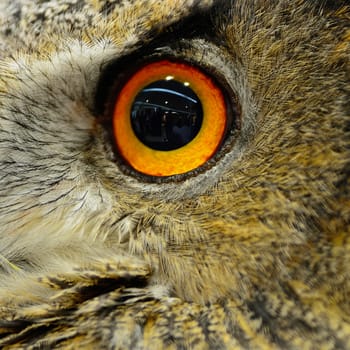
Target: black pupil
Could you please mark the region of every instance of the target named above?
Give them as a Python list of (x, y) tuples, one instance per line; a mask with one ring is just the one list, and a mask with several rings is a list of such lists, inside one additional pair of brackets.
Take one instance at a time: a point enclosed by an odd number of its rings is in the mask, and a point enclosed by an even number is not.
[(156, 81), (147, 86), (139, 92), (134, 101), (131, 110), (131, 121), (133, 129), (136, 135), (142, 143), (153, 149), (165, 151), (177, 149), (187, 144), (196, 137), (201, 127), (203, 118), (203, 112), (201, 103), (198, 97), (190, 87), (185, 83), (172, 79), (169, 77), (162, 80)]

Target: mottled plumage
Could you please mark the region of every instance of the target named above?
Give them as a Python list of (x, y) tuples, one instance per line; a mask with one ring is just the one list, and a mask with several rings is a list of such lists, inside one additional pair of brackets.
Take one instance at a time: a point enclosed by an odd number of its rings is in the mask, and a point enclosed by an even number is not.
[[(79, 348), (84, 349), (342, 349), (350, 348), (350, 196), (349, 185), (350, 163), (350, 8), (347, 1), (279, 0), (194, 1), (178, 0), (35, 0), (1, 0), (0, 12), (0, 346), (5, 349)], [(106, 125), (113, 86), (128, 68), (152, 56), (180, 58), (194, 63), (212, 73), (235, 93), (240, 111), (239, 127), (215, 157), (198, 171), (165, 179), (150, 179), (131, 172), (114, 152)]]

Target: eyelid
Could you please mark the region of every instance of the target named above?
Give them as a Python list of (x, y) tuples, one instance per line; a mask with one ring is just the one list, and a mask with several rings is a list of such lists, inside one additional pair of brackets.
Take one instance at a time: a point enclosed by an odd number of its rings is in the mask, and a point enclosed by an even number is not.
[[(231, 60), (232, 56), (225, 53), (225, 48), (219, 47), (205, 39), (181, 39), (173, 44), (159, 47), (155, 45), (136, 52), (126, 57), (115, 60), (111, 59), (101, 72), (96, 98), (100, 110), (98, 120), (101, 124), (105, 133), (105, 144), (108, 145), (109, 158), (136, 188), (141, 183), (149, 183), (148, 193), (158, 193), (163, 190), (157, 184), (164, 183), (163, 189), (167, 188), (166, 183), (170, 185), (174, 183), (180, 184), (189, 179), (194, 183), (198, 181), (210, 182), (206, 185), (202, 184), (202, 189), (214, 182), (205, 176), (218, 171), (223, 174), (229, 163), (238, 158), (249, 141), (249, 135), (253, 129), (250, 124), (256, 112), (249, 88), (246, 83), (244, 72), (240, 67), (239, 60), (233, 65)], [(161, 59), (178, 60), (187, 61), (213, 76), (218, 83), (225, 89), (225, 97), (230, 106), (229, 111), (237, 117), (232, 119), (233, 129), (227, 135), (222, 145), (216, 154), (202, 166), (187, 173), (183, 174), (164, 177), (148, 176), (132, 169), (118, 154), (118, 149), (114, 146), (113, 135), (112, 117), (114, 109), (113, 99), (135, 70), (150, 62)], [(187, 196), (184, 192), (181, 196)], [(249, 118), (246, 119), (246, 112)], [(164, 193), (166, 197), (170, 195)]]

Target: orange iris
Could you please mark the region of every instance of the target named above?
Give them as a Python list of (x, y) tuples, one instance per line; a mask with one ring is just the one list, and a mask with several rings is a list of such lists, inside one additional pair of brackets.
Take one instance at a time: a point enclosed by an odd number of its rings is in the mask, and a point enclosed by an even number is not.
[[(137, 71), (127, 82), (120, 91), (115, 105), (113, 119), (113, 129), (117, 149), (124, 160), (137, 171), (146, 175), (162, 177), (186, 173), (199, 167), (213, 156), (222, 142), (225, 135), (227, 120), (227, 115), (225, 99), (221, 90), (210, 77), (194, 66), (181, 62), (174, 62), (166, 60), (161, 60), (144, 66)], [(183, 146), (176, 149), (166, 150), (153, 149), (141, 141), (136, 135), (132, 125), (131, 116), (135, 98), (143, 89), (153, 83), (159, 81), (165, 81), (170, 79), (182, 83), (192, 89), (202, 104), (202, 123), (199, 131), (192, 140)]]

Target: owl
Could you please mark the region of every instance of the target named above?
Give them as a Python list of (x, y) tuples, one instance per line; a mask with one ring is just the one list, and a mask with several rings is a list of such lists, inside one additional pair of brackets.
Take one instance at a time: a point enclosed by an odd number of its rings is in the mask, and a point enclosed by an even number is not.
[(0, 347), (6, 349), (350, 349), (350, 7), (348, 1), (282, 0), (1, 0), (0, 13)]

